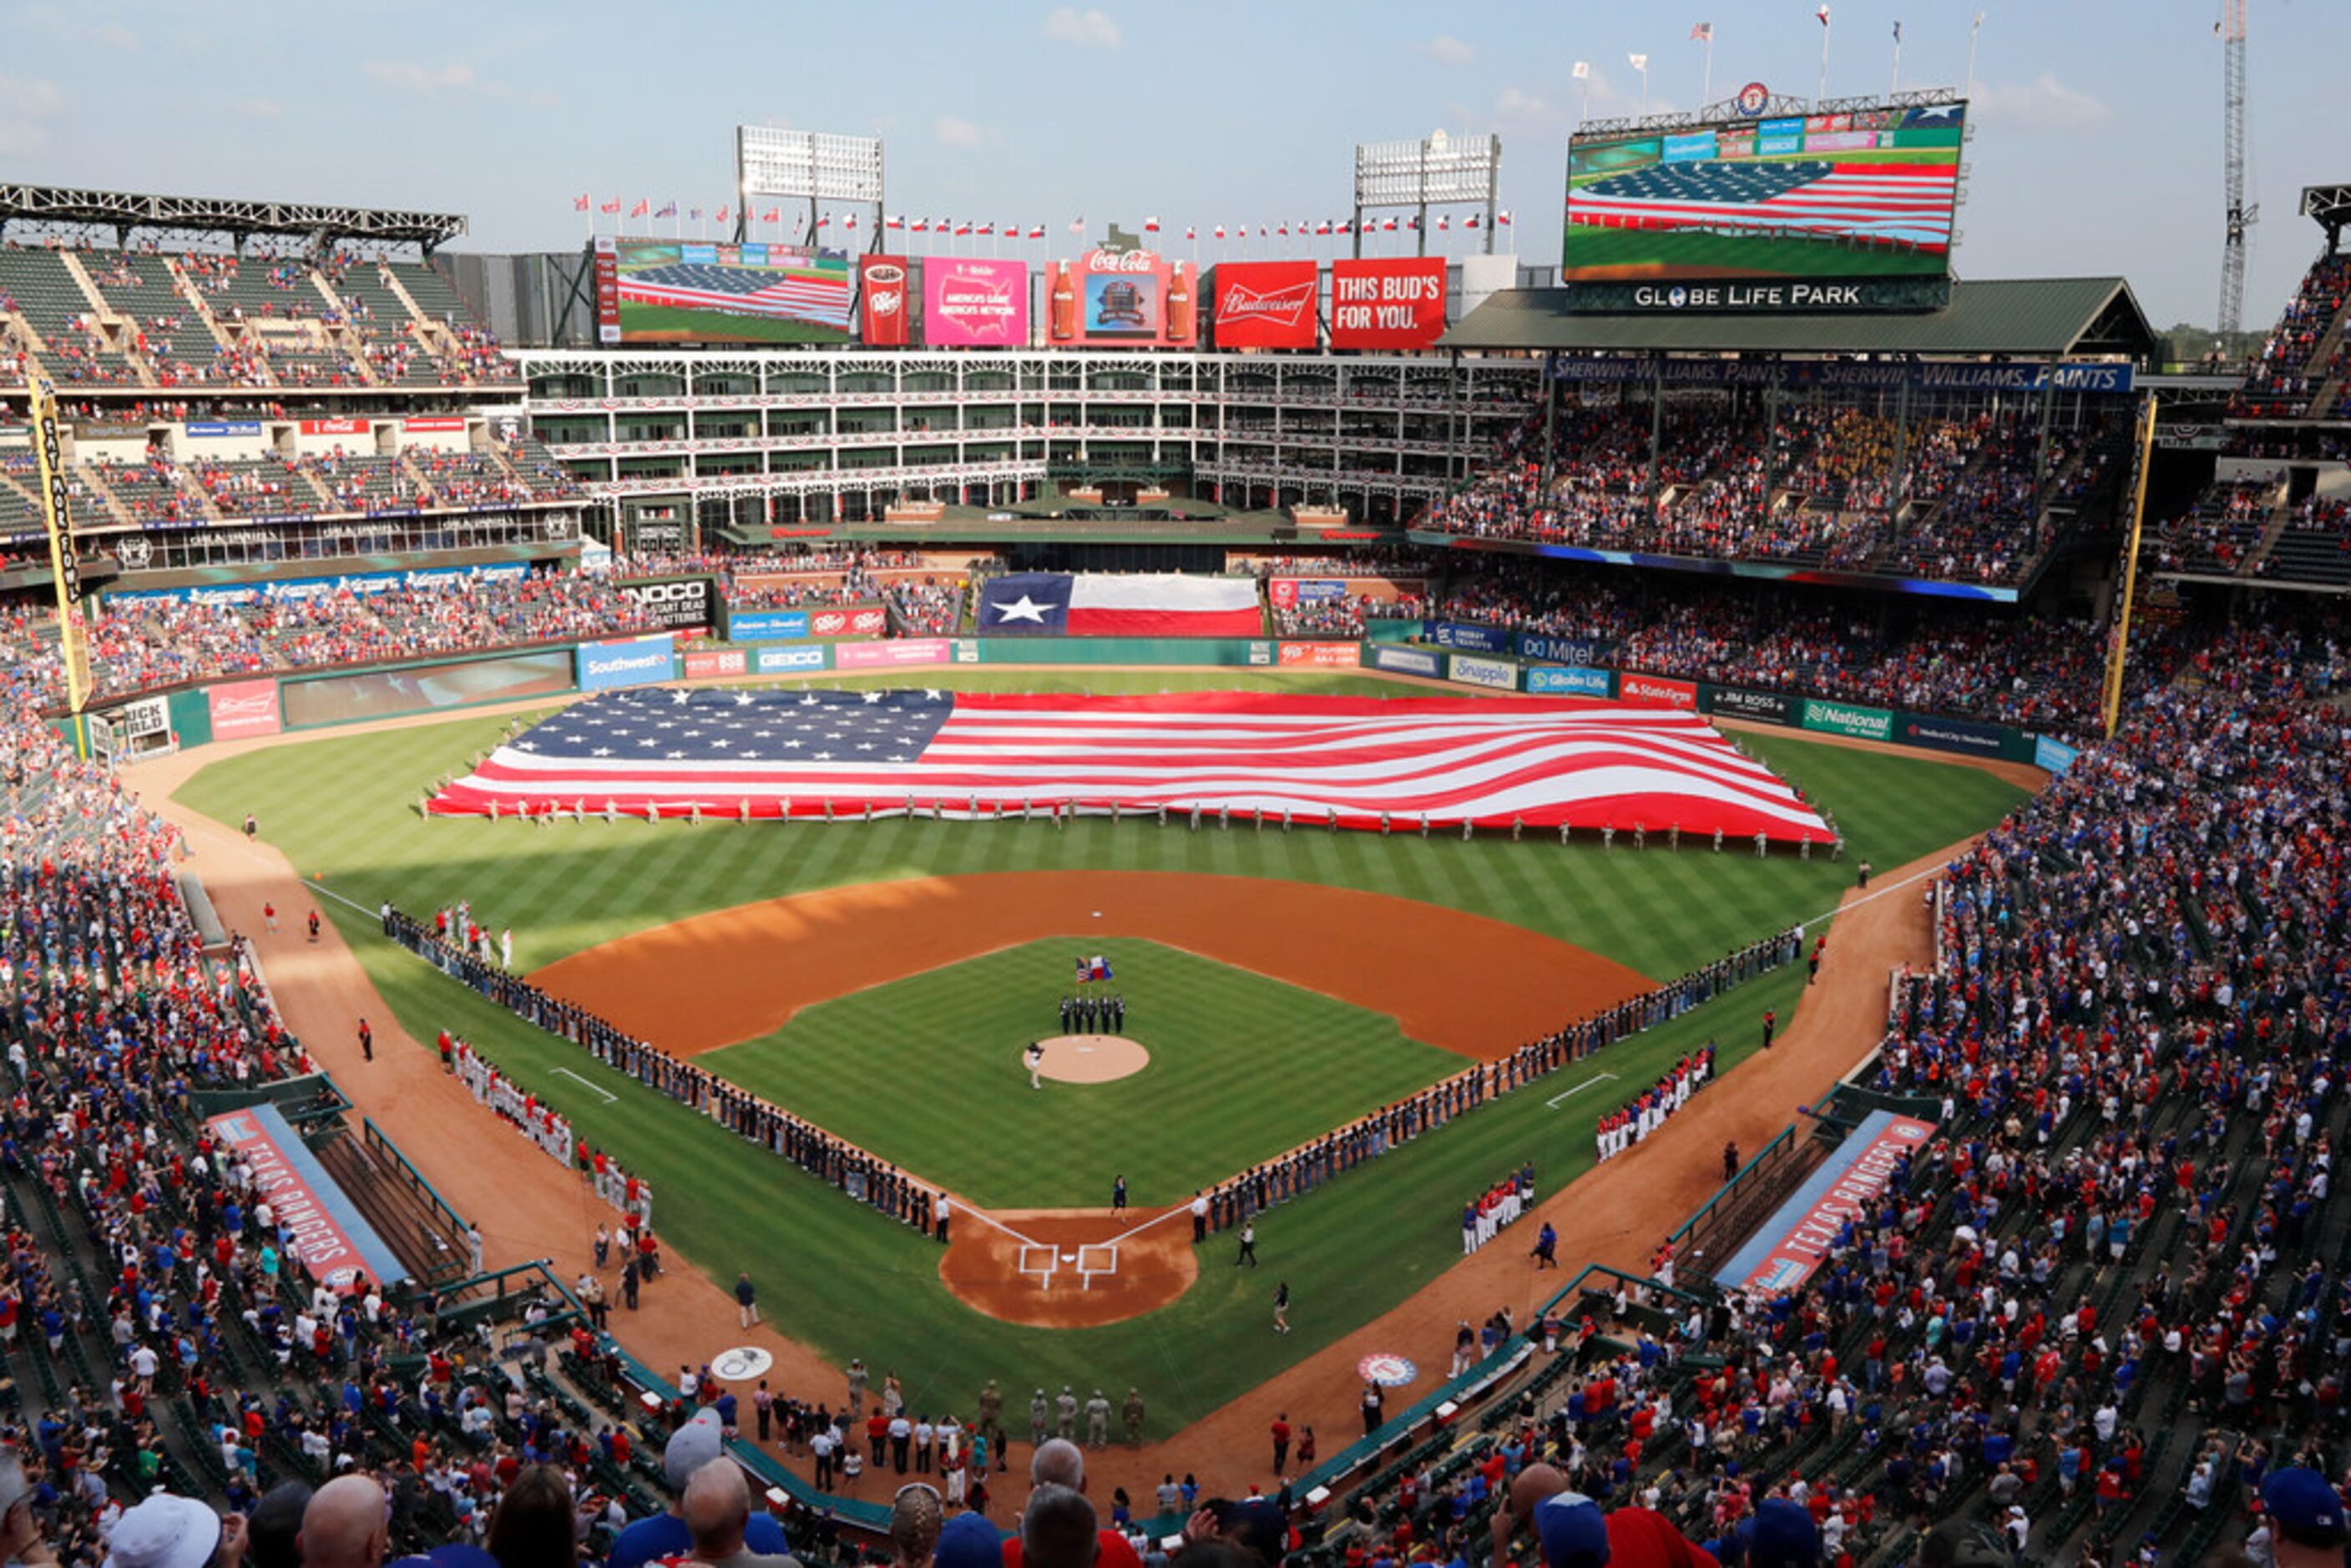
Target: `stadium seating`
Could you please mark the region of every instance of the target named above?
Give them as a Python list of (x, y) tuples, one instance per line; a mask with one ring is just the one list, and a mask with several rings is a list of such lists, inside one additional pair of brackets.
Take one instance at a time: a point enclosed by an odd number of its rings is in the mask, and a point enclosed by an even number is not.
[(2304, 275), (2294, 297), (2287, 303), (2231, 410), (2241, 418), (2294, 418), (2309, 413), (2314, 394), (2341, 373), (2335, 359), (2343, 343), (2342, 324), (2346, 302), (2351, 302), (2351, 254), (2323, 255)]
[(60, 386), (135, 384), (137, 378), (122, 355), (108, 346), (95, 328), (96, 311), (60, 253), (48, 249), (32, 249), (0, 246), (0, 315), (12, 309), (22, 317), (40, 341), (33, 346), (48, 375)]
[(2314, 496), (2294, 509), (2265, 556), (2258, 562), (2258, 574), (2266, 580), (2351, 587), (2351, 504), (2340, 499), (2325, 500)]

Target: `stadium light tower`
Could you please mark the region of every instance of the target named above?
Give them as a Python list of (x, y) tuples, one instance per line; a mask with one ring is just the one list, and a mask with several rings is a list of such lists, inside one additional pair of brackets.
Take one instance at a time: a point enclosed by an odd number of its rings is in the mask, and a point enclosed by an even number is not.
[(2248, 0), (2223, 0), (2223, 15), (2216, 28), (2224, 45), (2224, 181), (2226, 199), (2226, 224), (2218, 330), (2224, 339), (2240, 331), (2249, 230), (2259, 219), (2259, 204), (2247, 204), (2246, 60)]

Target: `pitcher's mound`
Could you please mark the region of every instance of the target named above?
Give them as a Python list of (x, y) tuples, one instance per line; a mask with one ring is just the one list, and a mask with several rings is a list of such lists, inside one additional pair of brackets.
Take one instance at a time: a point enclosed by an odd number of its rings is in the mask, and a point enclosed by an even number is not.
[(1052, 1037), (1042, 1040), (1043, 1056), (1038, 1070), (1040, 1076), (1060, 1082), (1077, 1083), (1099, 1083), (1117, 1080), (1142, 1071), (1149, 1060), (1149, 1052), (1134, 1039), (1118, 1035), (1087, 1034)]

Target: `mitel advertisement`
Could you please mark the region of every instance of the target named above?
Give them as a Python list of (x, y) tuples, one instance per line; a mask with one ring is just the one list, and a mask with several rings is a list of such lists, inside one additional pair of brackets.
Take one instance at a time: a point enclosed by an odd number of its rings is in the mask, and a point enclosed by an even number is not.
[(1026, 347), (1030, 338), (1028, 267), (1023, 261), (929, 256), (922, 266), (924, 308), (923, 341), (930, 347)]
[(1603, 669), (1570, 666), (1539, 666), (1527, 668), (1525, 689), (1533, 694), (1587, 696), (1605, 699), (1611, 695), (1612, 673)]
[(1334, 350), (1426, 350), (1442, 335), (1446, 325), (1447, 263), (1443, 257), (1338, 260), (1332, 265), (1330, 347)]
[(809, 613), (804, 611), (728, 611), (725, 633), (729, 641), (745, 643), (797, 641), (810, 636)]
[(1054, 343), (1192, 348), (1196, 339), (1196, 273), (1188, 263), (1170, 260), (1153, 252), (1095, 249), (1079, 260), (1056, 262), (1049, 289), (1049, 336)]
[(674, 672), (674, 656), (670, 634), (660, 634), (578, 646), (577, 654), (579, 666), (578, 684), (581, 691), (595, 691), (659, 683), (672, 678)]
[(1510, 653), (1512, 650), (1511, 633), (1500, 628), (1473, 623), (1441, 622), (1431, 624), (1426, 630), (1426, 639), (1440, 646), (1491, 653)]
[(1211, 272), (1214, 298), (1213, 326), (1216, 347), (1314, 349), (1318, 340), (1318, 267), (1312, 260), (1220, 263)]
[(1435, 678), (1443, 674), (1440, 655), (1426, 650), (1392, 644), (1381, 644), (1373, 649), (1372, 666), (1376, 669)]
[(1607, 662), (1614, 648), (1613, 643), (1601, 640), (1522, 632), (1514, 637), (1515, 651), (1522, 657), (1532, 660), (1583, 665), (1592, 665)]
[(870, 254), (860, 256), (858, 268), (860, 339), (868, 347), (905, 347), (912, 341), (909, 302), (909, 260), (902, 256)]

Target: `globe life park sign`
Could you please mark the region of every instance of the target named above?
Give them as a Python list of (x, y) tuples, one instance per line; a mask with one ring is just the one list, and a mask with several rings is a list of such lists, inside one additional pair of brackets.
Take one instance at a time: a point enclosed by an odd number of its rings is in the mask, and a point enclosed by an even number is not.
[(1568, 308), (1572, 314), (1789, 314), (1925, 312), (1945, 308), (1950, 300), (1948, 277), (1903, 278), (1723, 279), (1666, 283), (1580, 282), (1568, 285)]

